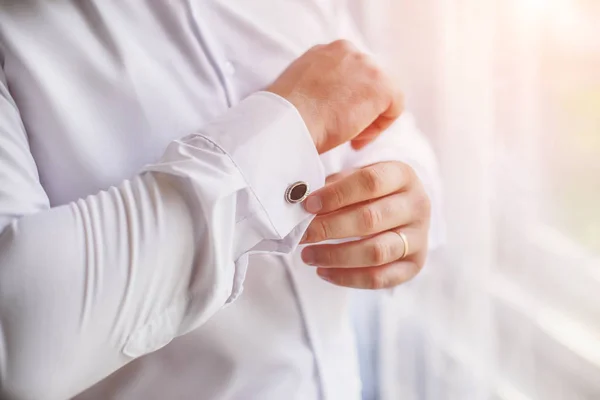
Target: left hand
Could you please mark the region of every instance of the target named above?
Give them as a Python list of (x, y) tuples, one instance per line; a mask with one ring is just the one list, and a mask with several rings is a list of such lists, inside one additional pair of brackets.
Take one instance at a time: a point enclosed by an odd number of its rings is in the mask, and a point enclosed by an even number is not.
[[(412, 279), (424, 265), (426, 257), (430, 216), (430, 202), (421, 182), (411, 167), (401, 162), (382, 162), (359, 169), (345, 176), (337, 176), (323, 188), (310, 195), (304, 203), (306, 210), (317, 215), (306, 231), (302, 243), (311, 244), (334, 239), (361, 238), (354, 241), (337, 244), (326, 244), (306, 247), (302, 252), (304, 263), (317, 266), (317, 272), (320, 277), (336, 285), (365, 289), (380, 289), (393, 287)], [(407, 245), (398, 233), (405, 234)], [(409, 251), (403, 258), (406, 244)]]

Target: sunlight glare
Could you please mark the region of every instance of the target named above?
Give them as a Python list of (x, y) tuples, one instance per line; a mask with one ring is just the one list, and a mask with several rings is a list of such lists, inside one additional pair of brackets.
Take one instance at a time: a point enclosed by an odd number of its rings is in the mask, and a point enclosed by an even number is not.
[(517, 0), (516, 2), (519, 6), (521, 12), (527, 17), (534, 18), (538, 17), (546, 12), (549, 8), (551, 0)]

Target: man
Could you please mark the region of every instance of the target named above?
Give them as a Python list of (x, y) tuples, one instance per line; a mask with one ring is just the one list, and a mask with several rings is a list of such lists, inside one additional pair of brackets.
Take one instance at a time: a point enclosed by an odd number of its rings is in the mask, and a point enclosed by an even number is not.
[(0, 2), (0, 371), (0, 394), (5, 399), (278, 399), (354, 399), (361, 395), (347, 306), (348, 288), (389, 289), (413, 277), (425, 262), (430, 205), (424, 186), (434, 181), (431, 154), (407, 118), (387, 130), (402, 112), (401, 95), (371, 59), (341, 37), (361, 44), (342, 1), (64, 1), (31, 0)]

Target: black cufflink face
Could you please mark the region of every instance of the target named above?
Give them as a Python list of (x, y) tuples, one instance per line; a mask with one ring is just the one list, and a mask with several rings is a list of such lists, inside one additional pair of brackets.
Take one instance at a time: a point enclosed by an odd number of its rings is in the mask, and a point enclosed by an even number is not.
[(293, 204), (302, 202), (310, 193), (309, 186), (306, 182), (301, 181), (293, 184), (288, 187), (285, 194), (286, 201)]

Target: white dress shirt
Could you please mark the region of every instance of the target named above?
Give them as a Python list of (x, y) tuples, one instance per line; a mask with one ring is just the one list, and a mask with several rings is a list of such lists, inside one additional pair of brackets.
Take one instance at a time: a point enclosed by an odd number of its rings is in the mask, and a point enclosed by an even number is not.
[(304, 180), (314, 190), (322, 186), (327, 173), (389, 159), (405, 160), (415, 168), (436, 201), (433, 155), (407, 115), (365, 151), (353, 152), (347, 144), (319, 157), (300, 115), (291, 104), (276, 95), (260, 91), (310, 46), (343, 37), (360, 41), (342, 1), (211, 0), (81, 1), (22, 0), (0, 2), (0, 363), (0, 398), (36, 400), (77, 399), (359, 399), (360, 386), (353, 332), (348, 311), (348, 290), (325, 283), (298, 258), (297, 244), (312, 218), (299, 205), (286, 202), (283, 194), (290, 184)]

